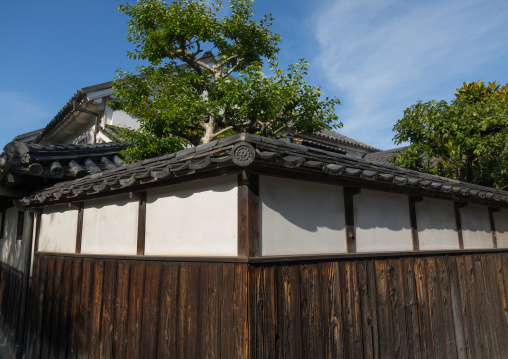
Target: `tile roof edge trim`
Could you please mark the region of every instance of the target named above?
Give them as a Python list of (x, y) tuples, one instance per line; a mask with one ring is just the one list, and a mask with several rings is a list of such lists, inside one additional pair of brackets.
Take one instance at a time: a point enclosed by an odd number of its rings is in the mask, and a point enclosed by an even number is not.
[(283, 171), (296, 171), (300, 174), (318, 174), (348, 181), (357, 181), (359, 186), (367, 187), (376, 183), (395, 188), (405, 188), (419, 191), (443, 193), (463, 200), (471, 198), (499, 205), (508, 205), (508, 192), (400, 168), (394, 166), (370, 162), (364, 159), (299, 145), (276, 139), (247, 134), (238, 134), (195, 147), (188, 148), (181, 151), (146, 160), (71, 181), (60, 183), (36, 192), (21, 201), (26, 205), (35, 207), (57, 202), (69, 202), (82, 200), (91, 195), (107, 195), (134, 187), (138, 190), (143, 187), (148, 187), (152, 184), (173, 178), (193, 175), (202, 172), (228, 167), (239, 171), (255, 168), (277, 169)]

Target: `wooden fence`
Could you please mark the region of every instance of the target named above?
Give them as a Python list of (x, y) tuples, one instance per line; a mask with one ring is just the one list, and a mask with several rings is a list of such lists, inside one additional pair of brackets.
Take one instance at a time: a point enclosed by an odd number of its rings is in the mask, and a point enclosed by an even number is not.
[[(508, 253), (492, 253), (380, 258), (374, 259), (343, 259), (278, 263), (236, 263), (172, 262), (112, 259), (85, 259), (73, 257), (36, 255), (26, 338), (26, 358), (477, 358), (508, 358)], [(19, 284), (9, 270), (2, 268), (0, 279), (1, 311), (6, 325), (15, 326), (16, 295), (19, 299)]]

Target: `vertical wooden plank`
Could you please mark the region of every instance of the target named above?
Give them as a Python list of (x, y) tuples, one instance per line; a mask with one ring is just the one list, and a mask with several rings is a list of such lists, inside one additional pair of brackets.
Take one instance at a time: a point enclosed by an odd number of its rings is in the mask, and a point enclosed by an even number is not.
[(130, 271), (131, 267), (129, 262), (125, 261), (119, 261), (117, 265), (116, 297), (114, 310), (113, 343), (113, 350), (114, 358), (119, 358), (121, 359), (126, 357), (128, 336), (128, 319), (129, 297)]
[(463, 237), (462, 230), (462, 226), (460, 212), (460, 208), (462, 208), (466, 205), (464, 203), (456, 202), (454, 202), (454, 206), (455, 218), (457, 232), (458, 236), (459, 246), (460, 249), (464, 249)]
[(493, 264), (496, 275), (495, 281), (498, 287), (500, 295), (499, 299), (500, 301), (500, 312), (501, 310), (500, 320), (499, 320), (505, 332), (504, 337), (504, 341), (502, 341), (503, 347), (503, 352), (508, 352), (508, 300), (507, 295), (508, 295), (506, 283), (504, 278), (508, 273), (504, 272), (503, 264), (506, 260), (506, 253), (498, 253), (493, 256)]
[(235, 264), (233, 302), (234, 345), (234, 358), (247, 358), (249, 351), (248, 347), (249, 345), (249, 336), (248, 315), (247, 311), (248, 303), (248, 270), (246, 264)]
[(141, 358), (141, 347), (142, 321), (142, 311), (145, 275), (145, 264), (140, 262), (132, 262), (131, 266), (131, 270), (129, 294), (128, 317), (128, 321), (127, 354), (126, 356), (128, 359)]
[(84, 259), (82, 260), (81, 293), (80, 304), (78, 316), (79, 320), (78, 335), (78, 350), (77, 355), (78, 359), (84, 359), (89, 357), (90, 351), (89, 333), (91, 320), (90, 316), (91, 298), (93, 290), (93, 261), (88, 259)]
[(457, 281), (458, 293), (460, 297), (461, 309), (461, 315), (464, 333), (464, 336), (466, 348), (466, 353), (468, 358), (474, 358), (481, 357), (480, 351), (476, 349), (480, 342), (479, 334), (476, 333), (474, 326), (476, 318), (473, 317), (471, 300), (469, 294), (467, 270), (465, 264), (464, 256), (455, 256), (450, 258), (450, 262), (453, 260), (454, 266), (452, 264), (452, 273), (455, 269), (453, 268), (456, 267), (457, 273)]
[(300, 288), (302, 339), (302, 357), (321, 358), (324, 356), (323, 350), (324, 348), (324, 334), (321, 328), (321, 322), (322, 318), (320, 301), (321, 297), (321, 291), (320, 280), (318, 279), (317, 266), (315, 263), (310, 264), (305, 264), (300, 266)]
[[(457, 331), (462, 337), (462, 325), (459, 325), (458, 331), (453, 329), (456, 322), (454, 318), (454, 314), (451, 284), (450, 283), (450, 269), (448, 265), (447, 257), (441, 256), (436, 257), (436, 273), (439, 283), (441, 296), (440, 303), (442, 310), (442, 316), (444, 336), (444, 344), (446, 355), (447, 357), (454, 358), (459, 356), (457, 349), (459, 347), (458, 343), (464, 340), (459, 337), (458, 341), (455, 335)], [(465, 352), (465, 347), (463, 351)]]
[(500, 357), (504, 358), (508, 357), (508, 352), (505, 345), (508, 338), (506, 331), (506, 327), (500, 318), (504, 318), (504, 310), (501, 297), (503, 294), (497, 283), (496, 255), (492, 253), (480, 255), (480, 259), (483, 270), (484, 279), (486, 290), (486, 296), (488, 303), (489, 320), (491, 327), (491, 331), (495, 347), (496, 345), (496, 351)]
[(259, 175), (245, 172), (245, 171), (238, 175), (238, 255), (245, 257), (255, 257), (259, 256)]
[(390, 298), (391, 308), (393, 319), (393, 333), (395, 358), (405, 358), (409, 357), (408, 338), (408, 333), (406, 319), (406, 314), (402, 268), (401, 263), (401, 259), (391, 259), (387, 261), (388, 270), (387, 275), (387, 281)]
[(343, 294), (343, 304), (344, 332), (344, 342), (346, 345), (346, 357), (350, 357), (359, 358), (363, 357), (363, 346), (361, 334), (361, 314), (359, 308), (359, 295), (357, 285), (356, 266), (354, 261), (349, 261), (341, 263), (341, 271)]
[(362, 326), (363, 352), (365, 358), (369, 359), (374, 358), (374, 350), (373, 325), (372, 321), (373, 315), (371, 304), (371, 296), (374, 294), (369, 291), (368, 282), (367, 266), (366, 261), (358, 261), (357, 266), (358, 284), (361, 302)]
[(401, 259), (402, 273), (402, 282), (404, 293), (404, 300), (407, 330), (407, 337), (409, 352), (409, 357), (417, 359), (421, 358), (420, 333), (418, 310), (418, 303), (414, 269), (414, 258), (410, 257)]
[(104, 276), (104, 261), (100, 260), (96, 260), (93, 264), (93, 276), (92, 299), (91, 303), (90, 330), (89, 337), (90, 335), (90, 340), (91, 358), (99, 358), (102, 351), (100, 337), (101, 339), (101, 322), (103, 294)]
[(59, 347), (59, 358), (65, 359), (67, 356), (67, 351), (69, 336), (69, 317), (71, 305), (71, 297), (72, 275), (72, 270), (73, 264), (71, 259), (65, 259), (63, 262), (62, 293), (61, 318), (61, 324), (59, 330), (59, 341), (58, 339)]
[(417, 220), (416, 211), (416, 207), (415, 203), (421, 200), (421, 197), (409, 196), (408, 195), (409, 203), (409, 211), (411, 230), (411, 234), (413, 246), (413, 250), (415, 251), (419, 251), (420, 250), (418, 233)]
[(279, 293), (278, 298), (279, 302), (277, 306), (279, 314), (278, 323), (278, 327), (280, 338), (280, 356), (283, 358), (299, 358), (303, 357), (301, 352), (302, 340), (301, 336), (300, 307), (300, 299), (299, 290), (300, 282), (298, 265), (284, 265), (278, 267), (279, 287), (278, 289)]
[(137, 244), (137, 255), (144, 255), (145, 247), (145, 243), (146, 221), (146, 198), (147, 194), (146, 191), (137, 194), (139, 199), (138, 220)]
[(380, 358), (393, 358), (395, 354), (394, 351), (394, 345), (392, 316), (389, 296), (387, 279), (388, 275), (388, 266), (386, 260), (377, 260), (373, 263), (375, 264), (376, 282), (376, 299), (378, 319), (378, 328), (379, 342)]
[(466, 295), (469, 301), (469, 305), (470, 320), (472, 327), (472, 332), (474, 340), (475, 352), (474, 358), (490, 358), (486, 350), (483, 335), (482, 321), (481, 314), (482, 316), (476, 285), (472, 260), (472, 256), (468, 255), (463, 257), (464, 284), (465, 295)]
[(354, 225), (354, 195), (359, 193), (360, 189), (351, 187), (344, 187), (343, 191), (344, 193), (344, 200), (345, 222), (347, 253), (356, 253), (355, 223)]
[[(234, 325), (232, 307), (233, 309), (233, 304), (234, 288), (236, 284), (234, 281), (235, 273), (235, 264), (228, 263), (224, 263), (222, 267), (222, 281), (221, 300), (220, 327), (223, 332), (233, 333)], [(221, 358), (232, 358), (234, 354), (234, 338), (230, 335), (222, 336), (220, 345)]]
[(69, 324), (70, 326), (69, 335), (70, 335), (68, 343), (69, 343), (67, 350), (67, 357), (72, 359), (77, 358), (78, 350), (79, 333), (80, 319), (79, 312), (80, 314), (81, 291), (82, 269), (82, 259), (74, 259), (72, 266), (72, 288), (71, 311)]
[(419, 312), (420, 328), (421, 343), (422, 357), (427, 358), (434, 358), (433, 338), (430, 309), (428, 291), (428, 283), (426, 271), (425, 258), (416, 258), (414, 262), (414, 269)]
[[(40, 272), (39, 267), (39, 262), (34, 255), (33, 259), (32, 278), (30, 282), (28, 304), (28, 315), (27, 324), (25, 332), (25, 356), (29, 358), (33, 357), (34, 341), (36, 335), (38, 300), (38, 289), (40, 285), (40, 280), (39, 276)], [(0, 267), (0, 277), (2, 271)], [(0, 299), (2, 294), (0, 293)]]
[[(484, 269), (480, 259), (482, 255), (475, 255), (472, 257), (476, 287), (476, 291), (478, 296), (481, 313), (480, 316), (482, 320), (482, 332), (484, 340), (485, 351), (488, 355), (489, 358), (499, 358), (500, 356), (498, 349), (497, 340), (493, 330), (492, 306), (490, 295), (487, 285), (486, 286), (487, 281), (484, 274)], [(494, 319), (498, 321), (498, 318)]]
[(39, 256), (37, 260), (38, 264), (39, 275), (36, 277), (39, 281), (37, 299), (37, 314), (35, 336), (34, 341), (33, 358), (39, 358), (41, 354), (42, 336), (42, 330), (44, 314), (44, 309), (45, 297), (47, 281), (47, 266), (48, 262), (46, 257), (41, 257)]
[(336, 358), (342, 358), (345, 356), (344, 351), (344, 341), (342, 315), (342, 310), (341, 278), (339, 271), (339, 266), (337, 261), (320, 263), (322, 276), (323, 310), (324, 333), (325, 339), (324, 345), (325, 349), (324, 357), (329, 359)]
[(178, 330), (177, 337), (177, 358), (192, 358), (197, 357), (198, 341), (198, 315), (200, 315), (198, 288), (201, 285), (199, 275), (199, 264), (189, 264), (185, 263), (180, 267), (179, 288), (179, 306), (178, 311), (179, 313), (177, 326)]
[(255, 333), (251, 333), (255, 339), (252, 348), (254, 351), (253, 358), (276, 358), (275, 350), (277, 345), (276, 330), (276, 304), (275, 300), (274, 271), (274, 266), (263, 266), (255, 268), (252, 273), (252, 277), (254, 282), (255, 298), (255, 307), (254, 305), (255, 314), (254, 318), (255, 322)]
[(445, 337), (443, 315), (442, 300), (437, 271), (435, 258), (430, 256), (425, 258), (426, 272), (427, 276), (428, 302), (430, 314), (431, 333), (433, 337), (433, 346), (435, 353), (442, 353), (446, 358), (445, 343), (444, 344)]
[(78, 219), (77, 223), (76, 242), (76, 246), (75, 253), (81, 253), (81, 244), (82, 240), (83, 224), (84, 206), (84, 202), (80, 202), (78, 206)]
[(146, 265), (145, 274), (145, 281), (143, 295), (142, 335), (141, 339), (142, 357), (155, 358), (157, 354), (157, 340), (159, 324), (160, 301), (161, 291), (161, 277), (162, 267), (160, 263)]
[(466, 317), (464, 314), (467, 313), (467, 303), (462, 303), (459, 280), (459, 274), (457, 268), (456, 256), (448, 257), (447, 261), (448, 271), (450, 275), (450, 292), (452, 312), (454, 324), (454, 329), (457, 351), (457, 357), (460, 359), (467, 358), (471, 358), (471, 349), (469, 343), (470, 334), (468, 329)]
[(178, 292), (179, 282), (179, 265), (166, 265), (162, 267), (161, 282), (160, 311), (158, 342), (158, 358), (175, 358), (177, 351), (177, 325), (179, 316), (178, 313), (179, 290)]
[(100, 341), (101, 353), (101, 358), (114, 358), (113, 349), (113, 333), (114, 319), (116, 280), (116, 270), (117, 262), (114, 260), (107, 260), (104, 264), (103, 297), (101, 328), (101, 337)]
[(50, 257), (48, 261), (46, 285), (44, 299), (44, 310), (42, 326), (42, 340), (41, 357), (45, 358), (49, 357), (50, 353), (50, 346), (52, 330), (51, 331), (51, 326), (53, 315), (54, 297), (54, 286), (55, 264), (56, 261), (55, 257)]
[(207, 333), (206, 344), (207, 351), (204, 354), (209, 358), (216, 358), (220, 357), (220, 340), (221, 336), (220, 317), (220, 304), (222, 273), (222, 263), (207, 264), (207, 275), (206, 286), (203, 282), (202, 288), (206, 288), (206, 301), (202, 300), (202, 306), (207, 306), (207, 313), (205, 317), (206, 319), (203, 323), (205, 332)]

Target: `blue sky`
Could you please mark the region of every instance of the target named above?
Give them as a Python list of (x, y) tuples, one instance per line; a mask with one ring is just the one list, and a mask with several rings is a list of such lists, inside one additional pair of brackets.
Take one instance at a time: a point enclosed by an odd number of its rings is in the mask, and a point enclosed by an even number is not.
[[(269, 11), (275, 16), (273, 31), (282, 33), (280, 63), (287, 65), (304, 56), (310, 63), (309, 84), (322, 87), (325, 96), (338, 97), (342, 103), (336, 111), (344, 125), (340, 132), (381, 149), (394, 148), (392, 128), (407, 107), (419, 100), (451, 100), (456, 89), (464, 82), (497, 80), (503, 84), (508, 82), (508, 0), (319, 0), (315, 1), (301, 0), (258, 0), (254, 6), (257, 18)], [(15, 0), (0, 0), (0, 148), (18, 134), (44, 127), (58, 112), (79, 88), (112, 80), (116, 69), (133, 70), (137, 63), (124, 55), (131, 45), (125, 40), (128, 18), (117, 10), (119, 2), (110, 0), (24, 2)]]

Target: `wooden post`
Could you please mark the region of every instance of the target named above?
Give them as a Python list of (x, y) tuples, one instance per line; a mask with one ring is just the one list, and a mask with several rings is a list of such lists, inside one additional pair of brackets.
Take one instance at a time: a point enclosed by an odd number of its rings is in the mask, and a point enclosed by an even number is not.
[(455, 216), (456, 226), (458, 235), (459, 247), (460, 249), (464, 249), (464, 244), (463, 240), (462, 227), (460, 215), (460, 208), (467, 206), (467, 202), (454, 202)]
[(419, 196), (408, 196), (409, 200), (409, 210), (411, 229), (411, 234), (412, 238), (413, 248), (414, 251), (418, 251), (420, 250), (419, 243), (418, 230), (417, 225), (416, 206), (415, 204), (423, 200), (423, 197)]
[(256, 174), (252, 174), (244, 171), (238, 175), (238, 255), (245, 257), (259, 257), (259, 176)]
[(496, 233), (495, 223), (493, 214), (496, 212), (500, 211), (500, 208), (489, 207), (488, 210), (489, 214), (489, 218), (491, 233), (492, 238), (493, 242), (493, 248), (498, 248), (497, 238)]
[(1, 212), (2, 217), (0, 225), (0, 240), (3, 239), (4, 235), (5, 227), (5, 221), (6, 211), (4, 208)]
[(34, 211), (34, 212), (36, 216), (35, 221), (36, 221), (35, 228), (34, 248), (34, 253), (38, 251), (41, 225), (42, 210), (37, 210), (39, 211)]
[(82, 234), (83, 230), (83, 220), (84, 208), (84, 204), (85, 203), (81, 202), (76, 205), (78, 209), (78, 220), (77, 225), (76, 244), (76, 248), (75, 253), (79, 254), (81, 251)]
[(135, 198), (139, 201), (138, 220), (137, 246), (137, 255), (144, 255), (145, 247), (146, 220), (146, 205), (147, 191), (141, 192), (131, 193), (131, 198)]
[(356, 239), (355, 235), (354, 212), (354, 195), (359, 194), (361, 189), (357, 187), (344, 187), (344, 199), (345, 221), (346, 237), (347, 253), (356, 253)]

